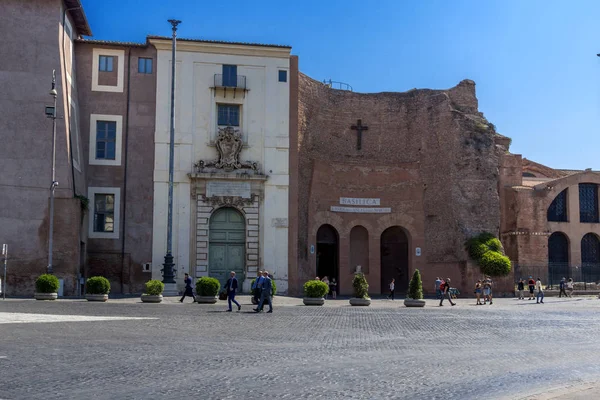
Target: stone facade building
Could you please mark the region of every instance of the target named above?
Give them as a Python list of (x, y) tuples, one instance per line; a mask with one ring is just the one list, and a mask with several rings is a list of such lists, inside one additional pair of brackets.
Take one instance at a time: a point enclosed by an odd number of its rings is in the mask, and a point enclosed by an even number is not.
[[(272, 271), (280, 293), (301, 294), (303, 282), (316, 276), (336, 278), (340, 294), (352, 294), (351, 279), (358, 269), (366, 274), (372, 295), (384, 292), (393, 277), (398, 291), (403, 293), (414, 270), (421, 270), (425, 293), (432, 293), (435, 276), (450, 277), (453, 285), (467, 294), (481, 272), (464, 251), (465, 240), (479, 232), (490, 232), (500, 237), (514, 268), (508, 277), (496, 280), (496, 294), (513, 292), (515, 279), (534, 274), (551, 284), (564, 275), (589, 284), (600, 279), (599, 172), (556, 170), (509, 153), (510, 139), (500, 135), (478, 109), (474, 82), (466, 80), (447, 90), (412, 90), (405, 93), (364, 94), (334, 89), (299, 72), (298, 60), (286, 46), (179, 39), (177, 57), (173, 242), (178, 288), (186, 271), (193, 277), (212, 276), (224, 281), (228, 271), (236, 270), (246, 292), (258, 269)], [(54, 68), (58, 98), (56, 169), (57, 182), (54, 224), (54, 272), (61, 280), (61, 295), (81, 294), (86, 277), (104, 275), (112, 282), (111, 293), (139, 293), (149, 278), (160, 279), (166, 249), (171, 55), (171, 38), (148, 36), (146, 43), (109, 42), (82, 38), (92, 34), (79, 0), (7, 0), (0, 3), (0, 32), (3, 36), (0, 82), (8, 91), (0, 102), (6, 118), (0, 119), (3, 145), (0, 149), (0, 242), (9, 245), (8, 295), (31, 295), (35, 278), (46, 271), (47, 264), (52, 148), (52, 121), (44, 117), (43, 107), (51, 105), (50, 84)]]

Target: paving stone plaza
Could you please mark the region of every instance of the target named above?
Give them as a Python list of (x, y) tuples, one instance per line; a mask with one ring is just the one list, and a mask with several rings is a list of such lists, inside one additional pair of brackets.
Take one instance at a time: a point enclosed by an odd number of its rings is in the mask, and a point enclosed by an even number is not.
[(209, 305), (181, 304), (174, 298), (168, 298), (161, 304), (141, 304), (138, 299), (112, 299), (107, 303), (91, 303), (81, 300), (63, 300), (52, 302), (13, 299), (0, 302), (0, 399), (78, 399), (83, 398), (116, 399), (170, 398), (225, 399), (267, 398), (272, 399), (381, 399), (385, 398), (414, 399), (597, 399), (600, 375), (600, 344), (598, 340), (600, 299), (590, 297), (563, 299), (546, 297), (546, 304), (510, 299), (496, 299), (492, 306), (475, 306), (472, 299), (459, 299), (456, 307), (439, 307), (433, 299), (422, 309), (406, 309), (401, 301), (377, 300), (368, 308), (350, 307), (347, 300), (328, 301), (324, 307), (304, 307), (300, 298), (276, 297), (274, 314), (254, 314), (248, 297), (241, 296), (242, 312), (225, 313), (226, 302)]

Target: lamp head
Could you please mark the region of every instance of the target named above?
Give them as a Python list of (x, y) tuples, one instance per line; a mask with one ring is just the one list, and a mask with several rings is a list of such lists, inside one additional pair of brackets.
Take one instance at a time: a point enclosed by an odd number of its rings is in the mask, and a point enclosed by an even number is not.
[(57, 92), (55, 88), (52, 88), (50, 92), (48, 93), (52, 96), (57, 96)]

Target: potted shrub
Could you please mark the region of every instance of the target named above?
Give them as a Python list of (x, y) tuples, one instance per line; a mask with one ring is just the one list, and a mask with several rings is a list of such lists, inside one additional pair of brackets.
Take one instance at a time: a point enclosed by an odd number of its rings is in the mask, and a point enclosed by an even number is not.
[(89, 278), (86, 282), (86, 299), (89, 301), (97, 301), (106, 302), (108, 299), (108, 295), (110, 291), (110, 282), (104, 277), (98, 276)]
[(408, 307), (424, 307), (426, 303), (423, 299), (422, 281), (419, 270), (415, 270), (415, 271), (409, 284), (408, 292), (408, 296), (404, 301), (404, 305)]
[(162, 302), (163, 298), (162, 293), (164, 289), (164, 285), (161, 281), (157, 280), (151, 280), (145, 283), (145, 291), (141, 297), (142, 302), (153, 303), (158, 303)]
[(57, 292), (59, 288), (59, 281), (57, 277), (53, 275), (49, 274), (43, 274), (36, 279), (35, 286), (36, 290), (34, 296), (36, 300), (56, 300), (58, 296)]
[(303, 287), (304, 291), (304, 296), (303, 301), (304, 305), (315, 305), (322, 306), (325, 302), (324, 296), (328, 293), (329, 287), (326, 283), (319, 280), (310, 280), (305, 283)]
[(217, 302), (217, 296), (219, 292), (220, 287), (220, 283), (217, 279), (210, 277), (202, 277), (197, 280), (196, 285), (196, 291), (197, 295), (195, 296), (197, 303), (209, 304), (213, 304)]
[[(277, 288), (276, 283), (274, 278), (271, 278), (272, 282), (272, 292), (271, 296), (274, 297), (277, 291)], [(255, 301), (254, 297), (255, 291), (257, 289), (251, 289), (250, 293), (251, 296), (251, 300), (252, 304), (259, 304)], [(256, 279), (256, 278), (252, 280), (250, 286), (252, 288)]]
[(356, 273), (353, 279), (352, 286), (353, 284), (354, 297), (349, 300), (350, 304), (353, 306), (368, 306), (371, 304), (371, 300), (368, 295), (368, 290), (369, 286), (367, 281), (363, 273)]

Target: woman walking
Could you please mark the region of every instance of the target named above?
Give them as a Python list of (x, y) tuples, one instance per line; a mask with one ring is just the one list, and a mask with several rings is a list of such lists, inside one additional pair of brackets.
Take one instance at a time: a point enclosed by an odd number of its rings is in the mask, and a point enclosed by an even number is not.
[(395, 280), (393, 277), (389, 285), (389, 287), (390, 293), (387, 298), (393, 300), (394, 300), (395, 281)]
[(568, 298), (569, 296), (571, 299), (574, 290), (574, 286), (573, 279), (571, 278), (569, 278), (566, 284)]
[(482, 285), (481, 280), (478, 280), (475, 285), (475, 292), (477, 301), (476, 305), (483, 305), (482, 301), (481, 303)]

